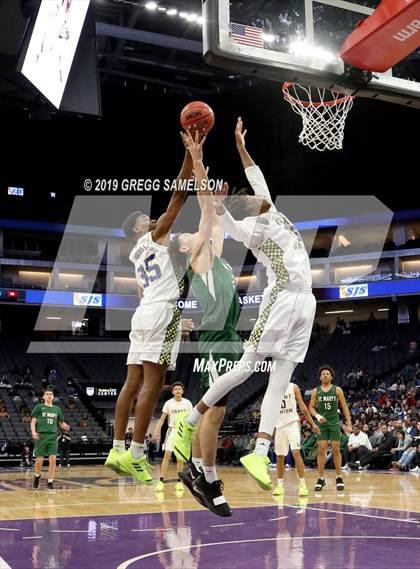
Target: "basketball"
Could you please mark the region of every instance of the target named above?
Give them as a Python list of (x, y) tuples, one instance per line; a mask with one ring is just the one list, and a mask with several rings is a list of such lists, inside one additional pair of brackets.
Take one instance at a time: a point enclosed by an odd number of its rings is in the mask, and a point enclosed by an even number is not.
[(196, 128), (202, 134), (208, 134), (214, 125), (214, 113), (210, 106), (203, 102), (199, 101), (195, 101), (186, 105), (183, 109), (180, 116), (180, 121), (183, 129), (187, 131), (189, 127), (194, 133)]

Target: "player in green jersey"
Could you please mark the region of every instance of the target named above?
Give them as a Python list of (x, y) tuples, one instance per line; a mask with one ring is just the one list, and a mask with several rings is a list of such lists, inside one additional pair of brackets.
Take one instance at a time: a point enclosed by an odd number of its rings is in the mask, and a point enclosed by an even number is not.
[(53, 482), (56, 469), (56, 457), (58, 450), (58, 424), (64, 430), (69, 430), (69, 425), (64, 422), (64, 417), (61, 408), (53, 404), (54, 396), (54, 392), (51, 387), (47, 387), (43, 395), (43, 399), (44, 403), (39, 404), (33, 409), (31, 425), (32, 437), (35, 440), (34, 451), (35, 460), (33, 488), (38, 489), (39, 487), (43, 462), (46, 455), (49, 457), (47, 491), (54, 491)]
[[(215, 217), (212, 195), (199, 190), (197, 194), (201, 211), (201, 215), (198, 232), (193, 234), (186, 233), (179, 235), (176, 244), (180, 253), (187, 254), (188, 276), (194, 295), (200, 302), (203, 312), (199, 333), (199, 368), (201, 368), (201, 387), (203, 393), (241, 358), (243, 341), (236, 330), (240, 312), (240, 304), (236, 290), (234, 274), (231, 267), (222, 257), (224, 234)], [(218, 515), (226, 517), (231, 515), (231, 511), (221, 492), (221, 480), (218, 480), (216, 469), (217, 436), (225, 414), (226, 396), (216, 403), (203, 418), (199, 427), (194, 436), (192, 448), (192, 463), (186, 465), (181, 475), (181, 479), (200, 503)], [(202, 144), (196, 151), (202, 154)], [(193, 161), (197, 157), (192, 153)], [(184, 462), (189, 457), (183, 457)], [(188, 146), (188, 136), (186, 142)]]
[(335, 374), (333, 369), (326, 365), (319, 368), (318, 375), (321, 385), (312, 390), (309, 408), (310, 413), (315, 417), (319, 425), (320, 433), (318, 436), (318, 456), (317, 460), (319, 477), (314, 488), (315, 491), (320, 491), (326, 485), (324, 473), (326, 453), (329, 439), (331, 440), (333, 457), (336, 473), (336, 486), (339, 491), (344, 490), (344, 484), (341, 475), (341, 469), (342, 461), (340, 449), (341, 429), (340, 421), (338, 413), (338, 404), (340, 404), (345, 417), (348, 432), (351, 433), (352, 429), (351, 416), (344, 395), (343, 390), (339, 387), (332, 384)]

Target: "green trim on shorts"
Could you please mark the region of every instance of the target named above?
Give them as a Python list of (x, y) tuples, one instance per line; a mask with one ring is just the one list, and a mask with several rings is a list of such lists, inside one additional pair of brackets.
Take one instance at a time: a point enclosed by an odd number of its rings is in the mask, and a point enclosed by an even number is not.
[(33, 453), (35, 457), (53, 456), (58, 454), (58, 445), (57, 434), (45, 433), (39, 433), (40, 438), (35, 441), (34, 449)]
[(325, 423), (327, 424), (319, 424), (320, 431), (321, 431), (319, 435), (317, 435), (317, 440), (322, 440), (341, 441), (341, 431), (340, 424), (331, 424)]

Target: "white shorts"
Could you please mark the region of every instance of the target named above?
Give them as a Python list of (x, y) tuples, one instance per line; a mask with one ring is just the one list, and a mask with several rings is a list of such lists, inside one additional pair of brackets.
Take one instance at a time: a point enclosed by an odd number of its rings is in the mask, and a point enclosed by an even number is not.
[(169, 427), (167, 431), (164, 443), (162, 445), (162, 450), (170, 452), (173, 452), (173, 444), (176, 432), (176, 429), (174, 428)]
[(275, 452), (277, 456), (287, 456), (289, 449), (289, 445), (292, 450), (300, 450), (301, 446), (300, 442), (301, 440), (300, 425), (299, 421), (294, 421), (282, 427), (276, 427), (275, 438)]
[(174, 304), (166, 303), (156, 303), (148, 305), (139, 306), (133, 316), (131, 324), (132, 330), (129, 336), (130, 340), (130, 347), (127, 359), (127, 364), (142, 364), (144, 361), (163, 364), (173, 367), (175, 364), (179, 349), (180, 339), (181, 337), (179, 324), (180, 320), (180, 314), (178, 309)]
[(253, 351), (259, 354), (278, 358), (299, 363), (304, 361), (309, 345), (316, 308), (316, 299), (312, 293), (303, 289), (292, 290), (285, 288), (275, 295), (272, 289), (266, 289), (259, 311), (259, 315), (246, 346), (246, 351)]

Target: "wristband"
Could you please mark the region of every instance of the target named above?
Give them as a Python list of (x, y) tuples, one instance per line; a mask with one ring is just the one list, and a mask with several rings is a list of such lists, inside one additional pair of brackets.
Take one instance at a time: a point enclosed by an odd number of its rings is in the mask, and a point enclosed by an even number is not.
[(320, 414), (319, 414), (316, 414), (315, 417), (319, 422), (322, 417)]

